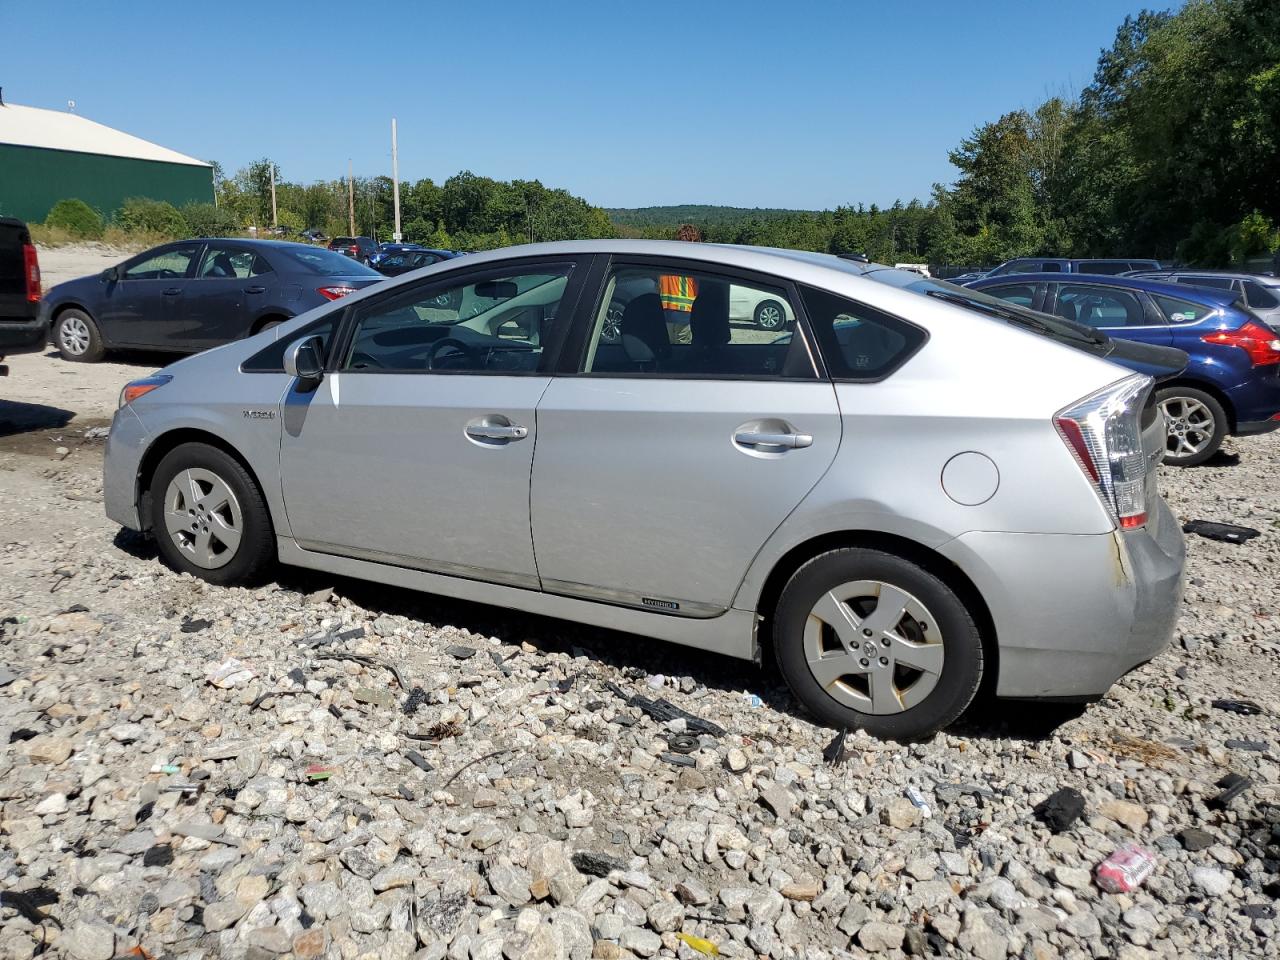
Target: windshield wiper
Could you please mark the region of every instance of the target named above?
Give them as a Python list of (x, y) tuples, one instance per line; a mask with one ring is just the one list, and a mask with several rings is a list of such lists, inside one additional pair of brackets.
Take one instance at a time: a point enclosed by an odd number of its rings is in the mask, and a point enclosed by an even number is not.
[(1007, 309), (960, 295), (941, 290), (929, 290), (926, 295), (969, 309), (973, 309), (1014, 324), (1036, 330), (1047, 335), (1067, 338), (1100, 345), (1108, 344), (1109, 338), (1087, 327), (1081, 326), (1065, 321), (1042, 319), (1033, 312), (1024, 313), (1011, 308)]

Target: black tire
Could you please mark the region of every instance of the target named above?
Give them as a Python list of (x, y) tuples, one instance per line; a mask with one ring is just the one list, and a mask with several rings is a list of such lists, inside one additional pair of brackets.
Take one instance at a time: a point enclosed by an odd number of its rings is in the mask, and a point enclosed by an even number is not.
[(786, 311), (783, 305), (776, 300), (767, 299), (762, 301), (756, 306), (753, 316), (753, 321), (758, 328), (771, 331), (783, 330), (787, 325)]
[[(170, 567), (222, 586), (257, 584), (264, 579), (276, 561), (276, 545), (270, 514), (258, 485), (242, 464), (222, 450), (202, 443), (194, 442), (179, 445), (161, 460), (152, 476), (150, 484), (150, 513), (151, 529), (161, 556)], [(211, 569), (194, 562), (177, 544), (167, 528), (165, 518), (166, 492), (174, 478), (184, 471), (193, 468), (207, 471), (223, 481), (235, 496), (241, 515), (241, 536), (233, 556), (222, 565)]]
[[(86, 312), (72, 307), (60, 313), (54, 325), (54, 342), (64, 360), (75, 362), (99, 362), (104, 356), (106, 351), (100, 331), (95, 321)], [(84, 345), (82, 349), (78, 349), (80, 343)]]
[[(1199, 465), (1210, 458), (1218, 451), (1227, 432), (1229, 420), (1226, 412), (1219, 401), (1209, 393), (1189, 386), (1174, 385), (1157, 390), (1156, 401), (1168, 420), (1168, 433), (1163, 463), (1172, 466), (1187, 467)], [(1172, 416), (1170, 411), (1179, 410), (1179, 401), (1183, 411), (1190, 404), (1196, 404), (1212, 418), (1212, 427), (1203, 424), (1201, 433), (1208, 433), (1208, 441), (1201, 447), (1198, 442), (1193, 442), (1197, 449), (1193, 452), (1178, 453), (1177, 448), (1184, 437), (1193, 438), (1199, 434), (1195, 432), (1189, 434), (1186, 429), (1197, 422)]]
[[(944, 582), (925, 569), (894, 554), (867, 548), (844, 548), (823, 553), (801, 566), (786, 584), (779, 599), (773, 621), (773, 644), (778, 666), (794, 695), (804, 707), (823, 723), (835, 728), (860, 728), (877, 737), (899, 740), (923, 739), (956, 720), (973, 701), (983, 677), (984, 659), (981, 635), (972, 615), (957, 595)], [(855, 581), (877, 581), (906, 592), (926, 608), (942, 637), (943, 657), (941, 669), (931, 689), (920, 702), (895, 713), (862, 712), (838, 700), (822, 686), (808, 666), (804, 647), (806, 627), (812, 610), (825, 593)], [(903, 615), (898, 625), (918, 622)]]

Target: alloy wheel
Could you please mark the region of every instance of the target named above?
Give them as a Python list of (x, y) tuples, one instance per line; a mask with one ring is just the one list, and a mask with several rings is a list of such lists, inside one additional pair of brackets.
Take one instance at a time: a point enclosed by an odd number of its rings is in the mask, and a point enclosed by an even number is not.
[(70, 316), (62, 319), (59, 326), (59, 346), (69, 354), (76, 356), (82, 356), (88, 350), (91, 338), (89, 329), (84, 320), (77, 316)]
[(805, 661), (815, 680), (836, 701), (860, 713), (882, 715), (903, 712), (923, 702), (935, 688), (942, 674), (945, 654), (942, 633), (934, 616), (916, 597), (890, 584), (873, 580), (860, 580), (842, 584), (825, 593), (814, 605), (805, 624), (803, 643)]
[(244, 531), (243, 513), (235, 494), (223, 479), (208, 469), (193, 467), (181, 471), (170, 482), (165, 492), (164, 505), (164, 520), (167, 531), (175, 546), (196, 565), (205, 569), (218, 569), (234, 559)]
[(785, 323), (785, 316), (781, 308), (774, 304), (770, 303), (760, 307), (757, 312), (757, 322), (760, 328), (767, 330), (773, 330), (780, 329)]
[(1204, 404), (1194, 398), (1173, 396), (1162, 400), (1159, 405), (1166, 419), (1167, 437), (1166, 450), (1169, 455), (1179, 459), (1194, 456), (1202, 452), (1212, 441), (1216, 431), (1216, 426), (1213, 414)]
[(621, 304), (611, 303), (607, 310), (601, 333), (601, 341), (609, 343), (615, 343), (621, 340), (621, 327), (624, 308)]

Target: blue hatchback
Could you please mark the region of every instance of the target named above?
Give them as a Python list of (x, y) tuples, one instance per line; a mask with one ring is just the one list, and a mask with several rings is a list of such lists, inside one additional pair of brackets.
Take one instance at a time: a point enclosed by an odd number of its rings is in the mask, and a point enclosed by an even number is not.
[(1225, 436), (1263, 433), (1280, 427), (1280, 336), (1249, 310), (1232, 290), (1204, 289), (1159, 281), (1102, 275), (1041, 273), (987, 278), (969, 283), (967, 287), (1015, 304), (1098, 329), (1111, 337), (1179, 348), (1187, 353), (1190, 361), (1180, 377), (1160, 383), (1156, 396), (1170, 427), (1165, 463), (1186, 466), (1202, 463), (1216, 452)]

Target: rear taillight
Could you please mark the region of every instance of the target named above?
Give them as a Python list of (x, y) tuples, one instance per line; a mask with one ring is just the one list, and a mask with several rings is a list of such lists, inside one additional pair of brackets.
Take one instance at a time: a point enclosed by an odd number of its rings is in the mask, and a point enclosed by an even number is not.
[(1148, 463), (1142, 447), (1141, 416), (1145, 401), (1153, 383), (1151, 377), (1134, 375), (1094, 393), (1055, 415), (1054, 424), (1068, 448), (1113, 518), (1122, 529), (1138, 527), (1147, 523), (1146, 486)]
[(31, 243), (23, 244), (24, 275), (26, 300), (33, 303), (41, 300), (41, 279), (36, 249)]
[(1250, 320), (1235, 330), (1221, 330), (1202, 336), (1202, 342), (1238, 347), (1246, 351), (1254, 367), (1280, 363), (1280, 340), (1275, 331), (1258, 322)]
[(347, 285), (334, 285), (317, 288), (317, 292), (328, 300), (333, 301), (356, 292), (357, 288)]

